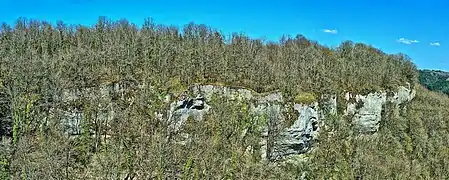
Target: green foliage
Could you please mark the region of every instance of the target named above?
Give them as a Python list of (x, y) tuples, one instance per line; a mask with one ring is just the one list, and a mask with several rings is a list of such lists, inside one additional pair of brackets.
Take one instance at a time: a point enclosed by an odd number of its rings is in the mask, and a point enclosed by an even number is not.
[(9, 162), (7, 158), (3, 157), (1, 157), (0, 160), (0, 178), (6, 180), (10, 179), (11, 178), (9, 167)]
[[(19, 126), (19, 121), (17, 120), (18, 118), (14, 120), (12, 132), (13, 140), (13, 144), (16, 145), (18, 141), (19, 136), (20, 134), (19, 135), (19, 130), (20, 124)], [(15, 117), (17, 117), (16, 114)]]
[(183, 178), (181, 179), (195, 179), (193, 178), (192, 178), (188, 175), (192, 173), (190, 172), (192, 168), (193, 160), (192, 158), (188, 158), (187, 161), (184, 166), (183, 171)]
[(310, 93), (302, 92), (303, 93), (298, 93), (294, 98), (294, 102), (300, 104), (310, 104), (316, 102), (317, 102), (317, 98), (315, 94), (314, 93)]
[(166, 86), (167, 91), (172, 93), (176, 96), (178, 96), (183, 93), (187, 91), (187, 89), (182, 83), (179, 77), (173, 77), (175, 78), (171, 78), (167, 81)]
[[(308, 178), (315, 179), (443, 179), (448, 176), (449, 172), (443, 169), (447, 160), (447, 141), (443, 140), (449, 132), (445, 127), (449, 121), (449, 98), (444, 95), (428, 91), (420, 86), (416, 86), (417, 94), (414, 100), (402, 106), (398, 106), (387, 102), (381, 123), (379, 132), (373, 135), (357, 135), (353, 130), (350, 119), (343, 116), (327, 116), (325, 127), (321, 129), (316, 149), (308, 154), (311, 159), (307, 165), (311, 170), (297, 165), (297, 171), (308, 171)], [(404, 108), (404, 113), (398, 112)]]
[(31, 114), (33, 109), (33, 104), (38, 100), (39, 96), (34, 94), (30, 96), (26, 95), (18, 101), (15, 103), (17, 103), (14, 110), (14, 116), (12, 132), (13, 140), (13, 144), (17, 144), (18, 139), (19, 141), (19, 136), (22, 134), (27, 133), (32, 130), (31, 124), (32, 122), (31, 118)]

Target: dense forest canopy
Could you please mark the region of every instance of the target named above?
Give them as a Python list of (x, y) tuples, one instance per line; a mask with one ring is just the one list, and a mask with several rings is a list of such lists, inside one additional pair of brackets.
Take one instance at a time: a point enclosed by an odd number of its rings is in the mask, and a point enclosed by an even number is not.
[[(0, 30), (0, 115), (2, 143), (0, 147), (0, 177), (4, 179), (92, 179), (96, 177), (108, 179), (164, 179), (168, 178), (201, 179), (219, 178), (234, 179), (286, 179), (299, 178), (305, 171), (310, 172), (309, 177), (319, 179), (355, 179), (359, 178), (378, 179), (443, 178), (448, 176), (449, 146), (448, 142), (449, 102), (447, 97), (427, 90), (418, 85), (418, 71), (408, 56), (401, 54), (387, 54), (368, 45), (346, 41), (334, 49), (323, 46), (300, 35), (294, 37), (284, 36), (277, 42), (268, 42), (258, 39), (252, 39), (242, 34), (227, 36), (207, 26), (190, 23), (181, 28), (156, 24), (150, 18), (140, 27), (125, 20), (114, 21), (101, 17), (94, 26), (69, 25), (59, 22), (55, 25), (43, 21), (20, 19), (12, 26), (3, 23)], [(384, 112), (392, 118), (384, 119), (378, 136), (358, 137), (351, 130), (349, 121), (338, 116), (329, 128), (337, 133), (332, 136), (324, 136), (316, 151), (307, 156), (313, 159), (307, 165), (279, 166), (261, 163), (257, 158), (243, 156), (241, 145), (256, 142), (258, 134), (252, 134), (251, 139), (239, 139), (239, 124), (248, 116), (245, 103), (236, 106), (223, 99), (212, 102), (224, 107), (207, 116), (204, 124), (193, 124), (187, 129), (195, 140), (192, 145), (180, 148), (174, 143), (164, 139), (167, 135), (165, 124), (159, 122), (155, 112), (168, 108), (162, 97), (167, 93), (181, 89), (196, 83), (209, 83), (248, 87), (258, 92), (278, 90), (290, 97), (302, 92), (341, 94), (345, 92), (363, 93), (382, 90), (394, 90), (397, 86), (409, 83), (418, 90), (418, 95), (407, 107)], [(70, 104), (63, 102), (58, 98), (68, 89), (79, 89), (96, 87), (117, 82), (127, 85), (122, 95), (127, 98), (113, 98), (112, 102), (104, 102), (99, 98), (85, 98)], [(75, 137), (68, 136), (63, 129), (61, 112), (54, 110), (75, 107), (85, 114), (81, 122), (82, 134)], [(102, 121), (97, 115), (105, 105), (111, 104), (117, 115), (111, 122)]]
[[(393, 87), (409, 82), (414, 83), (417, 76), (415, 67), (404, 54), (388, 55), (370, 46), (358, 43), (344, 42), (336, 49), (330, 49), (311, 41), (300, 35), (293, 38), (285, 36), (278, 42), (264, 42), (258, 39), (251, 39), (241, 34), (234, 34), (228, 37), (204, 25), (188, 24), (181, 30), (175, 27), (155, 24), (151, 19), (147, 19), (141, 28), (124, 20), (112, 22), (105, 18), (100, 18), (97, 24), (92, 27), (67, 25), (59, 21), (56, 26), (40, 21), (20, 19), (13, 28), (3, 23), (1, 33), (2, 77), (5, 85), (12, 85), (13, 76), (18, 72), (30, 80), (34, 80), (36, 76), (43, 75), (42, 81), (50, 82), (48, 76), (57, 74), (59, 78), (57, 87), (78, 87), (91, 86), (108, 81), (130, 80), (142, 82), (146, 79), (156, 79), (161, 82), (167, 82), (169, 78), (178, 77), (183, 84), (220, 82), (230, 85), (243, 85), (261, 92), (279, 89), (293, 93), (298, 90), (307, 91), (330, 91), (334, 90), (359, 91)], [(27, 72), (40, 72), (40, 74), (27, 74)]]

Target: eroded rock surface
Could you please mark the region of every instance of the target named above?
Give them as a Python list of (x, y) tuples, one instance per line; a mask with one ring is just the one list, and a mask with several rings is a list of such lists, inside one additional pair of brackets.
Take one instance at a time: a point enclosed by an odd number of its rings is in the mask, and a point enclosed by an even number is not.
[(54, 113), (62, 115), (61, 123), (64, 129), (68, 134), (73, 135), (80, 135), (81, 131), (81, 122), (85, 115), (84, 113), (83, 106), (79, 103), (82, 101), (89, 101), (96, 102), (96, 104), (92, 104), (92, 107), (89, 107), (95, 112), (95, 116), (92, 118), (96, 118), (100, 122), (107, 122), (112, 120), (115, 116), (115, 112), (112, 103), (112, 99), (116, 96), (121, 96), (123, 88), (121, 88), (119, 84), (115, 83), (110, 84), (106, 84), (98, 87), (92, 87), (80, 89), (69, 89), (63, 90), (60, 96), (54, 98), (58, 101), (61, 102), (62, 106), (55, 109), (50, 109)]
[[(194, 93), (203, 97), (210, 98), (214, 95), (222, 96), (231, 100), (236, 100), (252, 102), (252, 112), (257, 115), (265, 115), (269, 114), (267, 123), (261, 126), (262, 131), (261, 135), (262, 157), (264, 159), (278, 160), (288, 156), (300, 154), (308, 152), (313, 146), (313, 141), (319, 134), (320, 125), (325, 124), (326, 115), (333, 115), (337, 114), (337, 100), (336, 95), (324, 95), (316, 102), (309, 104), (297, 104), (285, 102), (281, 93), (277, 92), (266, 94), (257, 94), (250, 90), (209, 85), (198, 85), (191, 88)], [(347, 107), (345, 115), (352, 117), (354, 126), (359, 132), (370, 134), (378, 131), (383, 112), (386, 102), (390, 102), (400, 104), (411, 100), (414, 96), (414, 91), (409, 88), (403, 87), (399, 87), (397, 92), (393, 92), (393, 96), (389, 97), (386, 92), (382, 92), (370, 93), (365, 95), (346, 93)], [(289, 106), (293, 106), (293, 108), (298, 114), (295, 121), (287, 127), (283, 126), (287, 122), (285, 115)], [(180, 129), (182, 125), (177, 124), (176, 127)], [(178, 122), (184, 122), (183, 119)], [(188, 114), (187, 111), (183, 114)]]
[[(180, 100), (174, 100), (167, 96), (166, 102), (170, 104), (167, 115), (163, 111), (156, 113), (158, 118), (162, 121), (168, 121), (170, 132), (178, 132), (183, 128), (189, 117), (198, 122), (203, 120), (203, 116), (212, 109), (221, 107), (211, 107), (207, 102), (213, 102), (213, 96), (219, 96), (228, 100), (245, 102), (250, 104), (250, 113), (255, 117), (264, 117), (265, 121), (260, 124), (260, 152), (262, 159), (271, 160), (279, 160), (293, 155), (297, 155), (309, 152), (313, 146), (314, 139), (318, 137), (320, 129), (326, 122), (326, 117), (337, 114), (337, 95), (323, 95), (315, 102), (304, 104), (286, 102), (281, 92), (264, 93), (260, 94), (248, 89), (217, 86), (211, 85), (196, 85), (189, 88), (191, 96)], [(344, 115), (351, 117), (355, 127), (362, 133), (373, 133), (377, 132), (386, 103), (402, 104), (413, 99), (416, 92), (409, 87), (399, 87), (397, 91), (389, 93), (381, 92), (371, 93), (364, 95), (346, 93), (346, 110)], [(65, 90), (59, 99), (68, 106), (62, 109), (63, 121), (69, 134), (75, 135), (80, 133), (80, 128), (83, 111), (74, 104), (82, 98), (96, 98), (95, 102), (102, 102), (96, 105), (98, 112), (97, 118), (108, 122), (114, 118), (114, 110), (110, 100), (114, 98), (124, 98), (123, 93), (124, 88), (116, 84), (80, 90)], [(185, 139), (181, 144), (188, 143), (189, 135), (184, 132), (181, 136)], [(242, 132), (243, 137), (246, 132)]]
[[(251, 107), (250, 111), (254, 116), (259, 117), (264, 116), (265, 123), (260, 125), (261, 133), (261, 140), (260, 142), (262, 159), (277, 160), (289, 155), (295, 155), (304, 153), (311, 149), (313, 140), (318, 135), (320, 119), (320, 110), (318, 102), (310, 104), (297, 104), (285, 102), (282, 93), (278, 92), (259, 94), (247, 89), (240, 89), (208, 85), (200, 85), (191, 87), (192, 93), (203, 98), (202, 100), (210, 99), (215, 95), (223, 97), (232, 100), (251, 102)], [(183, 124), (192, 111), (184, 108), (170, 110), (175, 113), (179, 111), (180, 117), (175, 117), (179, 120), (172, 120), (176, 131), (182, 128)], [(326, 108), (326, 113), (336, 113), (336, 96), (326, 96), (324, 101)], [(293, 109), (299, 115), (295, 119), (292, 124), (285, 127), (286, 119), (285, 115), (288, 108)], [(178, 102), (178, 107), (183, 107), (186, 101)], [(198, 114), (202, 115), (208, 111), (202, 111)]]
[(390, 92), (394, 95), (390, 96), (387, 96), (388, 93), (384, 92), (380, 92), (370, 93), (366, 95), (353, 95), (347, 92), (345, 96), (347, 101), (353, 100), (356, 102), (348, 102), (345, 115), (349, 115), (353, 116), (353, 122), (355, 126), (356, 130), (362, 133), (374, 133), (378, 131), (380, 122), (382, 117), (382, 113), (385, 108), (385, 104), (388, 102), (399, 105), (412, 100), (415, 95), (415, 91), (410, 88), (410, 86), (407, 88), (403, 86), (399, 86), (397, 92)]
[(294, 104), (294, 109), (298, 112), (299, 116), (296, 121), (294, 121), (293, 125), (283, 130), (275, 139), (274, 145), (271, 154), (271, 159), (277, 160), (289, 155), (299, 154), (307, 152), (312, 146), (313, 139), (315, 138), (318, 133), (319, 129), (319, 116), (318, 103), (316, 102), (310, 105)]
[(356, 95), (356, 113), (354, 114), (353, 121), (354, 125), (359, 132), (368, 133), (373, 133), (378, 131), (381, 118), (383, 106), (386, 102), (386, 93), (371, 93), (365, 96), (361, 95)]
[(197, 97), (195, 98), (190, 98), (174, 102), (170, 105), (169, 119), (168, 120), (170, 123), (170, 131), (175, 132), (179, 131), (182, 128), (189, 117), (193, 117), (194, 120), (199, 121), (203, 119), (203, 115), (207, 112), (209, 111), (210, 106), (206, 104), (205, 99), (204, 97)]

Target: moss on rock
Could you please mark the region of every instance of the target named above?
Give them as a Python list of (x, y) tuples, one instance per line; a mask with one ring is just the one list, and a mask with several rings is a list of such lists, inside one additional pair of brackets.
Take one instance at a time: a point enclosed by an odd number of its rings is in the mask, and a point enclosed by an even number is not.
[(316, 97), (315, 93), (305, 92), (300, 92), (302, 93), (298, 93), (294, 98), (294, 102), (300, 104), (310, 104), (317, 101), (317, 95)]

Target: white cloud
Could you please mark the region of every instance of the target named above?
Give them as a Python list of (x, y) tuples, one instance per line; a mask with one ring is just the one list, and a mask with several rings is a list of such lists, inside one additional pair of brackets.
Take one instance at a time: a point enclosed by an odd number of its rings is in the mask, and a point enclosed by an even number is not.
[(329, 29), (324, 29), (323, 32), (332, 34), (336, 34), (339, 32), (335, 29), (331, 29), (333, 30)]
[(401, 38), (396, 41), (399, 43), (401, 43), (409, 45), (414, 43), (418, 43), (420, 42), (416, 40), (412, 40), (404, 38)]
[(429, 44), (432, 46), (438, 46), (442, 45), (438, 42), (433, 42)]

